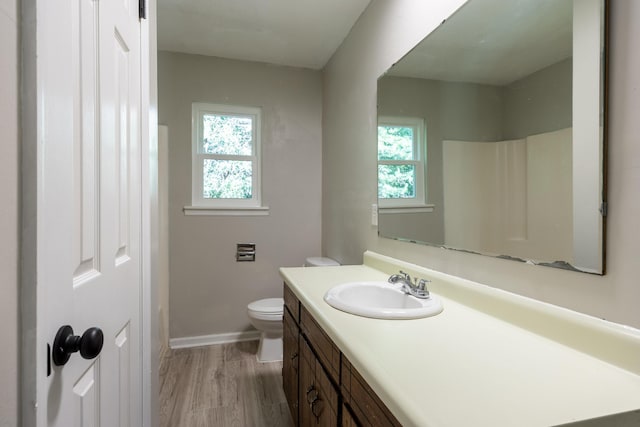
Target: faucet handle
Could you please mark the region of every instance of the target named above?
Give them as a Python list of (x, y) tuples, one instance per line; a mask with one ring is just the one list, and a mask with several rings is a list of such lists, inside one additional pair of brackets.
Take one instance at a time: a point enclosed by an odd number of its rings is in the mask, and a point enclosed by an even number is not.
[(418, 289), (421, 290), (426, 290), (426, 285), (429, 283), (431, 283), (431, 280), (427, 279), (420, 279), (417, 285)]
[(405, 272), (401, 270), (400, 271), (399, 273), (404, 276), (404, 278), (407, 282), (411, 283), (411, 276)]

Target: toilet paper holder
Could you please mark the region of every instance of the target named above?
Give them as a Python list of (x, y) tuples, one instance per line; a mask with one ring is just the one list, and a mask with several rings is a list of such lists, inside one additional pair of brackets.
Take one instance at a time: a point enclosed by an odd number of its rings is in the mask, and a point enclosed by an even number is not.
[(236, 262), (251, 262), (255, 261), (255, 252), (256, 252), (254, 243), (238, 243), (236, 251)]

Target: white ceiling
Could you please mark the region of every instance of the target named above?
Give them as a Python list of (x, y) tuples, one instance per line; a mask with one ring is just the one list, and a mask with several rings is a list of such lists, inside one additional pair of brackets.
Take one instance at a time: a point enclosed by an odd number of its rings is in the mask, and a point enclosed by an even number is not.
[(158, 0), (158, 49), (162, 50), (261, 62), (316, 69), (322, 69), (344, 39), (370, 0)]
[(532, 73), (572, 56), (572, 34), (573, 0), (475, 0), (467, 3), (396, 64), (388, 74), (396, 76), (499, 85), (508, 84)]

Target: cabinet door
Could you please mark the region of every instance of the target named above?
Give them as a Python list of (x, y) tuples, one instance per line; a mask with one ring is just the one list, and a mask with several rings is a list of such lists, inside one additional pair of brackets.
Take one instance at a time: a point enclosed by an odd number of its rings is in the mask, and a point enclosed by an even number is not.
[(299, 345), (300, 349), (299, 366), (299, 426), (312, 426), (316, 424), (316, 419), (312, 412), (312, 403), (317, 397), (317, 389), (315, 379), (315, 357), (311, 351), (305, 339), (300, 339)]
[(342, 404), (342, 414), (340, 427), (359, 427), (359, 425), (355, 418), (349, 409), (345, 404)]
[(292, 417), (294, 425), (298, 425), (298, 385), (299, 345), (299, 330), (291, 315), (287, 310), (284, 310), (283, 324), (283, 387)]
[(337, 409), (338, 405), (338, 392), (331, 382), (327, 374), (311, 350), (305, 339), (299, 339), (300, 351), (299, 366), (300, 377), (299, 400), (300, 404), (299, 409), (299, 425), (304, 427), (308, 426), (331, 427), (336, 427), (338, 423)]
[(315, 382), (318, 392), (318, 396), (316, 400), (311, 403), (311, 410), (312, 414), (315, 418), (316, 423), (315, 425), (323, 427), (336, 427), (338, 424), (338, 392), (330, 381), (329, 377), (318, 360), (316, 358)]

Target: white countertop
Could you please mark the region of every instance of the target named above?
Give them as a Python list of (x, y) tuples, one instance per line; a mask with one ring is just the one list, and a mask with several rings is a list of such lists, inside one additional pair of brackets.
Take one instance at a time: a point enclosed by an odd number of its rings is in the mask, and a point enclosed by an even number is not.
[[(634, 411), (617, 425), (640, 425), (640, 331), (611, 323), (382, 256), (367, 251), (364, 265), (354, 266), (302, 268), (282, 268), (281, 274), (295, 294), (401, 423), (405, 426), (552, 426)], [(444, 311), (437, 316), (411, 320), (383, 320), (360, 317), (337, 310), (324, 302), (323, 296), (332, 286), (351, 281), (384, 281), (400, 268), (420, 277), (433, 279), (430, 290), (443, 299)]]

